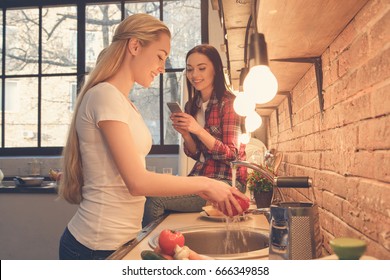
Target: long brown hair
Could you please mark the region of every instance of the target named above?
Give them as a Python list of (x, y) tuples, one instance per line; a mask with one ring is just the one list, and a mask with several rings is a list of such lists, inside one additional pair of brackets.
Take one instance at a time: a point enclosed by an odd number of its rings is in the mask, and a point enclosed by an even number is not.
[[(229, 88), (226, 82), (223, 69), (223, 64), (220, 56), (216, 48), (211, 45), (207, 44), (202, 44), (196, 46), (189, 51), (186, 56), (186, 62), (189, 56), (194, 53), (199, 53), (207, 56), (213, 65), (215, 74), (213, 84), (213, 89), (219, 102), (220, 102), (225, 94), (230, 94), (234, 97)], [(195, 89), (190, 82), (186, 76), (187, 80), (188, 98), (188, 102), (187, 106), (189, 106), (190, 114), (195, 117), (199, 109), (197, 105), (198, 101), (200, 97), (200, 92)]]
[(78, 138), (76, 128), (76, 120), (81, 102), (87, 91), (94, 86), (112, 77), (118, 70), (125, 56), (128, 40), (136, 37), (142, 46), (146, 46), (152, 42), (157, 41), (162, 33), (164, 33), (171, 37), (171, 33), (165, 24), (153, 16), (146, 14), (134, 14), (122, 21), (116, 28), (111, 44), (100, 53), (96, 65), (89, 75), (88, 79), (84, 84), (79, 94), (70, 126), (66, 145), (63, 150), (62, 164), (63, 172), (60, 182), (59, 191), (59, 195), (70, 203), (75, 204), (79, 204), (82, 199), (81, 188), (84, 183), (82, 162)]

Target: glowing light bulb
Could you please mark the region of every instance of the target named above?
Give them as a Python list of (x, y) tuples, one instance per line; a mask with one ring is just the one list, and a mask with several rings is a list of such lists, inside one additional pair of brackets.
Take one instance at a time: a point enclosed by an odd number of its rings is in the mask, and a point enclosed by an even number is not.
[(244, 133), (240, 135), (239, 138), (239, 142), (243, 144), (248, 144), (250, 140), (251, 136), (251, 134), (249, 133)]
[(244, 81), (243, 86), (244, 92), (250, 96), (252, 100), (259, 104), (266, 103), (272, 100), (275, 96), (278, 90), (278, 86), (277, 81), (274, 75), (271, 71), (268, 66), (264, 65), (256, 65), (251, 68), (249, 72)]
[(251, 100), (251, 98), (248, 94), (242, 93), (238, 93), (233, 103), (233, 107), (236, 113), (241, 116), (247, 116), (250, 112), (254, 110), (256, 106), (255, 102)]
[(260, 116), (256, 111), (253, 111), (249, 113), (245, 120), (245, 127), (247, 132), (252, 132), (254, 131), (261, 126), (262, 122), (262, 118)]

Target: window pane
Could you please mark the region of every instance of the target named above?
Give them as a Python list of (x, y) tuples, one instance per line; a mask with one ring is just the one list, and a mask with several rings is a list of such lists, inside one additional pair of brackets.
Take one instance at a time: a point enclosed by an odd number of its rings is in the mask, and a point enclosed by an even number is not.
[[(2, 57), (3, 44), (3, 13), (4, 12), (0, 11), (0, 62), (1, 66), (2, 64), (3, 55)], [(0, 76), (2, 73), (2, 67), (0, 67)], [(1, 100), (1, 96), (0, 98)], [(1, 135), (1, 131), (0, 133)]]
[(171, 113), (166, 105), (167, 102), (177, 102), (181, 105), (182, 97), (182, 93), (181, 95), (182, 90), (183, 76), (182, 72), (176, 73), (166, 73), (163, 75), (164, 81), (164, 104), (163, 108), (164, 108), (163, 112), (164, 126), (163, 128), (164, 132), (164, 145), (179, 145), (179, 135), (177, 131), (172, 128), (172, 122), (169, 117)]
[[(37, 147), (37, 135), (38, 105), (38, 93), (37, 78), (16, 78), (14, 79), (7, 79), (5, 84), (10, 86), (6, 88), (6, 96), (18, 102), (12, 106), (14, 110), (6, 111), (5, 114), (5, 147)], [(16, 94), (17, 98), (14, 98)], [(8, 103), (6, 99), (6, 104)]]
[(117, 25), (118, 25), (121, 20), (121, 15), (120, 4), (102, 5), (87, 5), (86, 10), (86, 48), (85, 52), (86, 58), (86, 71), (89, 72), (94, 67), (98, 55), (102, 49), (108, 46), (112, 39), (113, 34)]
[[(2, 61), (3, 57), (2, 55), (3, 39), (3, 13), (4, 12), (0, 11), (0, 65), (2, 65)], [(0, 80), (0, 149), (2, 146), (1, 140), (2, 138), (2, 133), (3, 121), (1, 111), (2, 113), (2, 80)], [(2, 67), (0, 67), (0, 76), (2, 73)]]
[(160, 18), (160, 6), (159, 1), (154, 1), (156, 2), (140, 3), (126, 3), (125, 6), (125, 13), (126, 17), (127, 17), (133, 14), (142, 13), (146, 13), (151, 15), (157, 18)]
[(8, 10), (6, 20), (6, 36), (5, 40), (6, 46), (6, 74), (36, 74), (38, 71), (38, 33), (39, 27), (37, 23), (39, 22), (39, 16), (38, 9), (25, 9), (23, 10)]
[(76, 95), (76, 76), (70, 76), (68, 77), (48, 77), (42, 79), (42, 108), (46, 108), (42, 110), (41, 123), (41, 138), (42, 136), (41, 143), (42, 147), (57, 146), (65, 146), (67, 134), (73, 113), (74, 99)]
[(185, 57), (187, 52), (193, 47), (201, 43), (201, 1), (197, 0), (186, 0), (184, 1), (167, 1), (165, 2), (163, 19), (169, 28), (172, 34), (171, 50), (169, 64), (167, 60), (166, 68), (185, 68)]
[(76, 7), (63, 7), (43, 9), (42, 14), (43, 14), (42, 21), (42, 73), (76, 73), (76, 68), (77, 52), (74, 51), (77, 49), (77, 12)]
[[(8, 79), (5, 82), (5, 104), (4, 109), (5, 107), (5, 112), (19, 112), (20, 107), (19, 98), (18, 83), (15, 81)], [(2, 100), (0, 100), (0, 108), (2, 105)], [(0, 88), (0, 95), (2, 91)]]
[(136, 105), (142, 116), (151, 133), (153, 140), (153, 144), (156, 145), (160, 144), (160, 119), (159, 96), (159, 78), (155, 78), (154, 82), (153, 82), (149, 88), (144, 88), (135, 83), (135, 85), (130, 93), (129, 97), (132, 102)]
[[(76, 1), (72, 4), (56, 4), (39, 7), (35, 3), (22, 8), (0, 9), (0, 62), (5, 63), (5, 72), (0, 66), (0, 90), (5, 89), (0, 98), (0, 140), (3, 127), (5, 134), (4, 148), (30, 148), (43, 147), (42, 152), (47, 153), (45, 147), (64, 146), (77, 95), (77, 77), (86, 76), (95, 65), (97, 57), (102, 50), (111, 43), (113, 34), (121, 19), (137, 13), (146, 13), (158, 18), (162, 18), (172, 32), (171, 51), (166, 63), (166, 68), (176, 72), (169, 72), (156, 79), (147, 90), (136, 84), (129, 96), (139, 109), (152, 135), (154, 145), (179, 145), (179, 135), (173, 128), (169, 118), (170, 112), (166, 106), (167, 101), (176, 101), (182, 104), (181, 87), (183, 76), (180, 70), (185, 68), (185, 56), (189, 49), (201, 43), (201, 0), (134, 1), (130, 0), (124, 2), (119, 1)], [(77, 12), (77, 6), (86, 4), (85, 23), (85, 42), (78, 42), (77, 20), (83, 20)], [(77, 68), (80, 50), (85, 53), (85, 73), (83, 67)], [(4, 107), (4, 119), (1, 111)], [(4, 18), (6, 26), (2, 26)], [(38, 122), (42, 126), (38, 129)]]

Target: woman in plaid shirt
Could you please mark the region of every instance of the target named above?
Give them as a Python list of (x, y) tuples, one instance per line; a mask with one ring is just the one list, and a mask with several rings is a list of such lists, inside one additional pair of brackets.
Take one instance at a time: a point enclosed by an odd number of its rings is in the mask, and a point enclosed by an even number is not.
[[(204, 176), (217, 179), (232, 185), (232, 174), (230, 162), (236, 160), (245, 160), (245, 145), (239, 143), (239, 137), (241, 133), (242, 119), (234, 112), (233, 103), (235, 97), (228, 88), (225, 81), (221, 58), (217, 50), (211, 45), (203, 44), (195, 47), (188, 52), (186, 58), (187, 64), (186, 73), (189, 98), (185, 108), (185, 113), (175, 113), (171, 115), (173, 126), (182, 136), (184, 140), (184, 151), (186, 155), (197, 161), (188, 176)], [(200, 212), (207, 201), (196, 195), (188, 195), (186, 196), (164, 197), (148, 197), (145, 206), (143, 226), (145, 226), (162, 215), (167, 211), (188, 212)], [(238, 167), (236, 186), (240, 191), (245, 192), (246, 178), (246, 167)]]

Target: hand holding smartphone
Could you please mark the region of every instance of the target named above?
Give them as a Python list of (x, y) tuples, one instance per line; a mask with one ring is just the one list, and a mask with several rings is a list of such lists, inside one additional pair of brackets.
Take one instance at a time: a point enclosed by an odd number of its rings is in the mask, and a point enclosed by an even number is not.
[(182, 110), (180, 106), (177, 102), (167, 102), (167, 106), (168, 106), (172, 114), (173, 113), (181, 113), (182, 111)]

